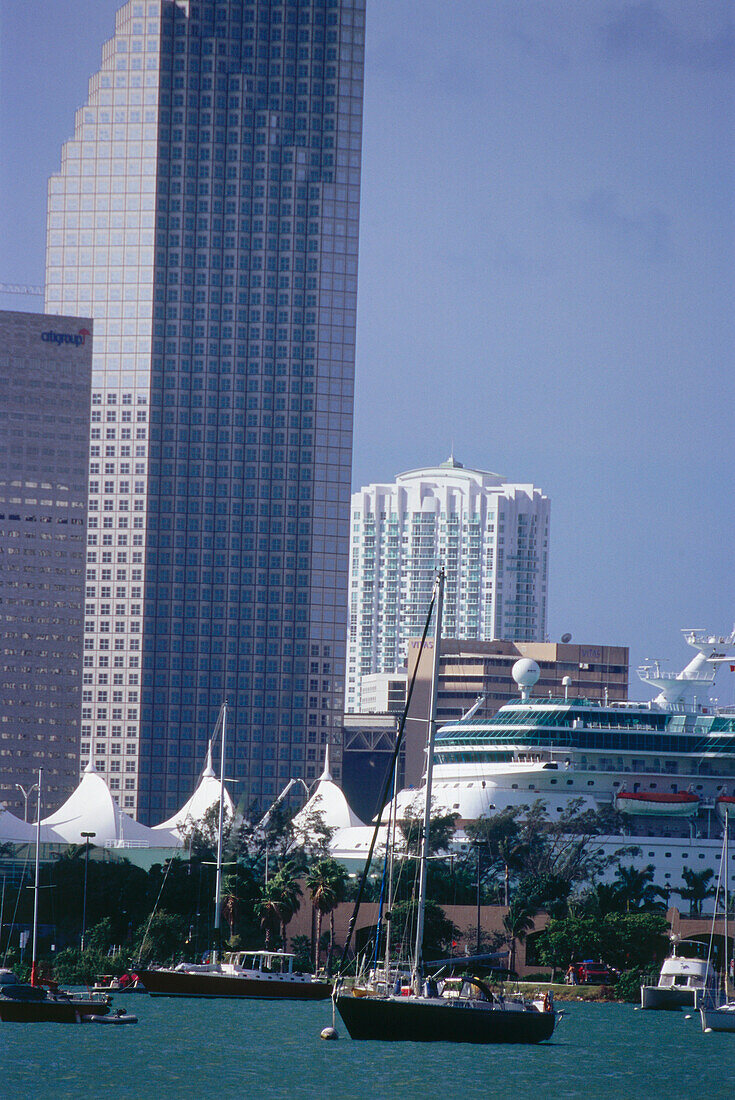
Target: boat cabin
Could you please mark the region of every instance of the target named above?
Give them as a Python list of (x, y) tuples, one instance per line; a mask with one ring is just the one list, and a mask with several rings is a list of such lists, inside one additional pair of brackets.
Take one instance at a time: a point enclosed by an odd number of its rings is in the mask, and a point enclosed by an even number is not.
[(673, 956), (664, 960), (659, 979), (658, 986), (664, 988), (670, 987), (703, 989), (708, 984), (716, 984), (716, 973), (709, 963), (701, 959), (694, 959), (677, 956)]
[(229, 954), (224, 958), (234, 969), (250, 971), (265, 972), (272, 974), (293, 974), (295, 954), (262, 950), (234, 952)]

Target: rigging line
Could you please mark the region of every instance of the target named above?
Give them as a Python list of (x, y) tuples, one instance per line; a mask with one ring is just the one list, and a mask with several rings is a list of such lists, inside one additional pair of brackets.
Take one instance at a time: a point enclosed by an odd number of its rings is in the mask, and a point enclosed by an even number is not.
[[(26, 849), (26, 854), (22, 869), (20, 883), (18, 888), (13, 916), (10, 926), (6, 948), (3, 958), (3, 967), (5, 967), (10, 949), (11, 945), (11, 940), (15, 925), (20, 901), (24, 887), (25, 877), (30, 857), (30, 844)], [(0, 937), (2, 933), (2, 929), (0, 929)]]
[(173, 859), (166, 860), (166, 866), (164, 875), (154, 907), (152, 911), (143, 937), (142, 938), (138, 957), (136, 967), (140, 967), (143, 950), (147, 939), (152, 922), (157, 910), (169, 872), (173, 863)]
[(418, 653), (413, 673), (407, 694), (406, 702), (396, 738), (396, 743), (383, 786), (378, 817), (367, 855), (355, 905), (349, 923), (345, 942), (337, 974), (341, 974), (346, 961), (369, 872), (377, 837), (382, 821), (383, 810), (393, 778), (393, 772), (403, 739), (404, 730), (419, 666), (436, 600), (436, 593), (434, 592), (431, 599)]
[(386, 831), (386, 844), (383, 865), (383, 871), (376, 929), (373, 963), (373, 968), (377, 969), (378, 956), (382, 926), (385, 922), (385, 967), (386, 983), (389, 966), (390, 940), (390, 917), (383, 921), (384, 901), (386, 899), (388, 914), (393, 906), (394, 894), (393, 872), (395, 853), (395, 837), (397, 806), (397, 759), (393, 767), (393, 775), (389, 805), (388, 821)]

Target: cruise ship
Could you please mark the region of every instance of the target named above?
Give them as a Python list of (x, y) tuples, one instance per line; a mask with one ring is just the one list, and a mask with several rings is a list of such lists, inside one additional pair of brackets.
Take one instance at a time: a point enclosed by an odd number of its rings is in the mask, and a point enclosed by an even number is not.
[[(648, 702), (594, 700), (571, 696), (569, 678), (562, 680), (560, 698), (532, 695), (540, 673), (536, 662), (526, 659), (517, 661), (512, 672), (521, 694), (489, 718), (476, 717), (477, 705), (459, 720), (440, 727), (435, 741), (433, 791), (436, 812), (458, 814), (457, 842), (462, 846), (464, 825), (512, 806), (525, 806), (542, 799), (550, 816), (564, 811), (573, 799), (584, 809), (608, 811), (610, 833), (599, 838), (599, 847), (609, 856), (625, 848), (638, 849), (623, 860), (641, 867), (654, 864), (656, 884), (676, 891), (685, 868), (717, 870), (725, 809), (730, 806), (735, 821), (735, 708), (717, 708), (709, 698), (719, 668), (724, 662), (735, 670), (735, 631), (727, 637), (714, 637), (692, 630), (683, 632), (695, 655), (680, 673), (665, 673), (658, 662), (639, 669), (640, 679), (658, 693)], [(399, 815), (417, 799), (417, 790), (403, 790), (398, 797)], [(735, 858), (730, 872), (735, 883)]]

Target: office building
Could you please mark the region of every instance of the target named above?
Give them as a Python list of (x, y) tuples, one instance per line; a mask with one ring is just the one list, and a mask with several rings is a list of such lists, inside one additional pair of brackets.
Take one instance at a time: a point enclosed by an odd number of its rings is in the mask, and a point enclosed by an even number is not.
[(85, 318), (0, 311), (0, 802), (16, 815), (35, 821), (37, 769), (43, 768), (43, 809), (59, 804), (75, 788), (78, 774), (83, 636), (87, 479), (87, 447), (92, 354), (91, 321)]
[(97, 697), (82, 722), (82, 765), (90, 754), (106, 779), (123, 758), (122, 807), (148, 823), (169, 815), (191, 794), (223, 698), (231, 703), (226, 768), (242, 801), (269, 804), (291, 776), (316, 777), (326, 741), (339, 741), (343, 705), (364, 42), (364, 0), (131, 0), (118, 13), (115, 28), (49, 187), (46, 308), (52, 312), (85, 312), (95, 318), (90, 471), (89, 589), (85, 652), (92, 657)]
[(468, 469), (452, 458), (443, 464), (400, 474), (392, 484), (370, 484), (352, 495), (352, 511), (348, 642), (347, 711), (361, 711), (361, 678), (369, 674), (394, 672), (405, 665), (408, 639), (422, 632), (437, 567), (446, 569), (444, 634), (478, 641), (505, 637), (528, 641), (543, 641), (546, 629), (549, 526), (549, 499), (534, 485), (509, 483), (497, 474)]

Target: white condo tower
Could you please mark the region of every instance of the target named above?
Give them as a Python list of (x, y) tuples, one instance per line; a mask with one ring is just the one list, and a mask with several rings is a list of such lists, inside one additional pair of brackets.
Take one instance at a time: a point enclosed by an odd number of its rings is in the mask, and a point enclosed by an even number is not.
[(352, 495), (349, 620), (347, 646), (348, 664), (346, 710), (360, 710), (360, 677), (372, 673), (393, 672), (404, 663), (408, 639), (420, 633), (437, 566), (444, 566), (447, 573), (443, 632), (446, 637), (483, 640), (505, 638), (522, 641), (543, 641), (546, 631), (549, 521), (549, 499), (534, 485), (509, 483), (498, 474), (465, 468), (452, 457), (445, 463), (400, 474), (392, 484), (370, 484)]

